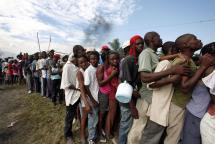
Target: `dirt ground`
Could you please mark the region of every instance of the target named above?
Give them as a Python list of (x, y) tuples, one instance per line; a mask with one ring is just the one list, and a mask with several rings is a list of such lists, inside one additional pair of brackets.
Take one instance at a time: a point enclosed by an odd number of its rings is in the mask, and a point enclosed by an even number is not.
[[(51, 101), (51, 100), (46, 98), (42, 98), (39, 94), (27, 94), (23, 86), (3, 87), (0, 86), (0, 144), (64, 144), (66, 143), (64, 139), (63, 132), (64, 121), (65, 113), (65, 105), (60, 105), (54, 106)], [(73, 127), (74, 137), (75, 144), (80, 144), (79, 133), (79, 124), (77, 120)], [(108, 143), (111, 144), (111, 142)]]

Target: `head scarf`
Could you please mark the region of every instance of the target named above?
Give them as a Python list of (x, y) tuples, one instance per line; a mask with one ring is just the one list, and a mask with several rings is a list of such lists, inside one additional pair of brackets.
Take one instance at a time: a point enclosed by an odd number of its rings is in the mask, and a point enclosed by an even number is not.
[(140, 35), (136, 35), (134, 36), (130, 39), (130, 43), (131, 49), (130, 47), (129, 55), (131, 55), (135, 57), (136, 57), (136, 46), (133, 45), (136, 44), (136, 40), (140, 39), (144, 40), (143, 39)]

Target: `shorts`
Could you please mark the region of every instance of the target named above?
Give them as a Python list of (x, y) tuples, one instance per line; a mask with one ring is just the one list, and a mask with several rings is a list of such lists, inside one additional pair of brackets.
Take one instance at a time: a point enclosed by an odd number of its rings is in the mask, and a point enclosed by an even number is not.
[(99, 107), (99, 111), (102, 113), (104, 113), (108, 111), (109, 99), (108, 94), (105, 94), (99, 91), (98, 94)]

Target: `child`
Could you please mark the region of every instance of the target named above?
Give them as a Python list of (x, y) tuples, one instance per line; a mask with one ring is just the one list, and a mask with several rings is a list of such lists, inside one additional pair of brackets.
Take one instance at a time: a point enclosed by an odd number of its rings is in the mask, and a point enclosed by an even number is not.
[(90, 51), (89, 56), (90, 66), (85, 70), (84, 75), (84, 85), (85, 85), (88, 97), (88, 101), (91, 106), (92, 110), (90, 114), (88, 114), (88, 138), (89, 144), (94, 144), (96, 140), (97, 136), (96, 133), (97, 129), (98, 117), (98, 93), (99, 89), (98, 82), (96, 76), (96, 72), (99, 61), (99, 53), (96, 51)]
[(107, 56), (108, 58), (108, 52), (110, 51), (105, 51), (107, 52), (102, 53), (101, 58), (104, 63), (98, 66), (96, 73), (97, 81), (98, 79), (99, 89), (98, 97), (99, 103), (99, 121), (98, 128), (99, 132), (100, 142), (106, 142), (106, 139), (104, 131), (104, 126), (106, 121), (106, 116), (108, 109), (108, 96), (110, 91), (110, 87), (109, 82), (115, 75), (115, 74), (109, 77), (107, 76), (107, 72), (106, 72), (108, 65), (108, 61)]
[(86, 143), (85, 137), (85, 133), (87, 118), (88, 114), (91, 110), (89, 103), (89, 102), (86, 90), (84, 84), (84, 71), (88, 68), (89, 64), (87, 60), (87, 57), (84, 55), (80, 56), (79, 55), (77, 59), (78, 63), (79, 69), (77, 73), (77, 79), (78, 85), (77, 85), (81, 92), (81, 111), (80, 109), (81, 113), (81, 129), (80, 131), (81, 143), (84, 144)]
[(107, 116), (106, 125), (106, 130), (105, 128), (106, 135), (108, 139), (112, 137), (110, 136), (113, 136), (113, 128), (115, 121), (116, 114), (117, 108), (117, 104), (118, 104), (115, 98), (115, 96), (118, 84), (119, 84), (118, 73), (119, 75), (119, 55), (118, 53), (114, 51), (110, 51), (108, 55), (108, 68), (106, 70), (107, 77), (111, 77), (113, 78), (109, 81), (110, 91), (108, 96), (109, 100), (109, 108)]

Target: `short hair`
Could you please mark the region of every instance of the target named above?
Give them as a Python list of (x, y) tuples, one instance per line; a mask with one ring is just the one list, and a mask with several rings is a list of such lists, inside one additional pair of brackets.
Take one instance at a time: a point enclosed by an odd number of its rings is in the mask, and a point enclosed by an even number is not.
[(195, 35), (191, 34), (184, 34), (180, 36), (175, 40), (175, 43), (176, 49), (177, 47), (180, 51), (181, 49), (188, 48), (183, 44), (185, 44), (189, 41), (194, 37), (197, 37)]
[(208, 53), (209, 54), (214, 54), (215, 52), (215, 42), (211, 42), (213, 43), (210, 43), (204, 46), (201, 50), (201, 54), (204, 55)]
[(95, 51), (90, 51), (89, 56), (94, 55), (99, 59), (100, 55), (99, 52)]
[(156, 32), (153, 31), (151, 32), (146, 33), (144, 37), (144, 41), (147, 47), (148, 46), (149, 46), (150, 43), (155, 36), (159, 36), (160, 35)]
[(168, 41), (164, 43), (162, 47), (162, 51), (164, 55), (165, 53), (165, 56), (168, 52), (170, 48), (171, 50), (174, 46), (175, 48), (175, 43), (171, 41)]
[(88, 56), (87, 58), (86, 54), (81, 54), (83, 55), (80, 55), (76, 57), (77, 59), (84, 58), (88, 61)]
[(76, 58), (77, 54), (77, 53), (79, 49), (83, 49), (84, 51), (84, 47), (80, 45), (75, 45), (73, 48), (73, 53)]
[(111, 55), (114, 54), (118, 56), (120, 56), (119, 53), (113, 50), (110, 50), (108, 54), (109, 57)]

